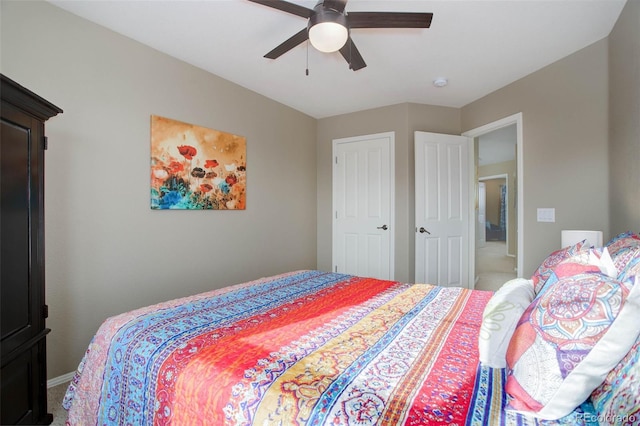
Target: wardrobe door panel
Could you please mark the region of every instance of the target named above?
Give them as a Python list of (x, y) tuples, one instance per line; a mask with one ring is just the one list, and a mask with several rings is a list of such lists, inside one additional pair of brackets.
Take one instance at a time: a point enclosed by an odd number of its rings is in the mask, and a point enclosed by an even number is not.
[[(2, 269), (1, 276), (2, 282), (1, 305), (1, 333), (3, 354), (7, 354), (21, 344), (33, 337), (34, 326), (33, 304), (39, 301), (34, 300), (33, 281), (39, 279), (39, 274), (31, 275), (31, 259), (37, 256), (32, 247), (32, 234), (37, 231), (38, 221), (32, 217), (32, 203), (38, 202), (31, 192), (32, 147), (30, 130), (3, 118), (1, 125), (0, 159), (1, 163), (1, 178), (0, 182), (2, 206), (2, 216), (0, 220), (0, 233), (2, 240), (0, 251)], [(27, 117), (24, 121), (32, 122)], [(9, 111), (3, 111), (7, 116)]]

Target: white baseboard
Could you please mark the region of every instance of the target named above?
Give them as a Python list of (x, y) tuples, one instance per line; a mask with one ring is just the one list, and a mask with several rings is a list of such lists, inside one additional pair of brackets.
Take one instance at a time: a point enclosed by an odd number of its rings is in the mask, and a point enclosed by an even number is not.
[(47, 381), (47, 388), (51, 388), (64, 383), (71, 381), (74, 377), (75, 371), (71, 372), (51, 379)]

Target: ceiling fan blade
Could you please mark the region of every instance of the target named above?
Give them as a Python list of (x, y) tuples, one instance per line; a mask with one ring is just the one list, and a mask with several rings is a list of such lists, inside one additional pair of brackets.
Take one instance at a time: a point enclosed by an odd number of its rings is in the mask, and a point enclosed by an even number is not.
[(263, 56), (270, 59), (275, 59), (297, 46), (308, 39), (308, 32), (306, 27), (300, 31), (278, 46)]
[(324, 0), (323, 2), (325, 9), (327, 8), (335, 10), (341, 13), (344, 12), (345, 7), (347, 2), (347, 0)]
[(309, 18), (313, 12), (313, 10), (299, 5), (282, 0), (249, 0), (249, 1), (260, 4), (283, 11), (292, 14), (305, 18)]
[(350, 29), (359, 28), (429, 28), (433, 17), (433, 13), (392, 12), (351, 12), (346, 15)]
[(344, 46), (340, 50), (340, 52), (349, 65), (349, 68), (355, 71), (366, 67), (366, 63), (350, 37), (349, 37), (347, 41)]

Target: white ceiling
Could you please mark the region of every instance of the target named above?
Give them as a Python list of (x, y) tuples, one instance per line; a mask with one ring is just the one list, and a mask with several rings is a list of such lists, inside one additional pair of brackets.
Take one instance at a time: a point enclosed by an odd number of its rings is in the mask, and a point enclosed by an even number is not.
[[(263, 58), (264, 54), (306, 26), (306, 19), (244, 0), (159, 1), (49, 0), (53, 4), (172, 56), (187, 62), (316, 118), (320, 118), (382, 106), (408, 102), (454, 107), (460, 107), (607, 36), (618, 18), (626, 0), (500, 0), (454, 0), (436, 1), (414, 0), (350, 0), (345, 11), (380, 11), (433, 12), (431, 29), (357, 29), (352, 31), (352, 38), (368, 66), (354, 73), (339, 53), (320, 53), (304, 43), (275, 60)], [(448, 78), (450, 84), (443, 88), (435, 88), (431, 82), (438, 77)], [(296, 3), (312, 9), (316, 0), (291, 0)], [(308, 57), (309, 76), (305, 75)]]

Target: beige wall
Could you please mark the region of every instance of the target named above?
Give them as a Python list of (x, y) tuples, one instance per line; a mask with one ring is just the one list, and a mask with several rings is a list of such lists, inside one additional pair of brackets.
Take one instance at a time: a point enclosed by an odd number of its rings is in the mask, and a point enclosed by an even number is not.
[(610, 229), (612, 235), (629, 230), (640, 232), (640, 0), (628, 0), (609, 38), (609, 117), (610, 161), (609, 201), (611, 208)]
[[(49, 306), (48, 376), (55, 377), (74, 371), (93, 334), (106, 317), (149, 304), (278, 273), (316, 266), (316, 120), (275, 102), (42, 2), (1, 2), (1, 72), (64, 109), (64, 113), (46, 123), (49, 145), (46, 160), (46, 256), (47, 302)], [(151, 113), (245, 136), (247, 140), (247, 209), (243, 211), (151, 211), (150, 206), (150, 118)]]
[[(517, 195), (524, 197), (524, 239), (522, 276), (530, 276), (544, 258), (560, 246), (560, 230), (565, 229), (598, 229), (604, 231), (605, 239), (609, 236), (608, 176), (608, 41), (604, 39), (521, 79), (462, 108), (462, 129), (467, 131), (520, 112), (523, 116), (523, 175), (524, 193)], [(556, 223), (541, 223), (536, 221), (536, 209), (555, 207)]]
[(332, 270), (332, 140), (340, 138), (351, 137), (395, 131), (395, 280), (412, 282), (414, 275), (414, 234), (413, 230), (415, 213), (413, 176), (414, 172), (414, 154), (413, 131), (428, 131), (441, 133), (460, 134), (460, 114), (458, 109), (414, 104), (400, 104), (391, 106), (342, 115), (318, 120), (317, 132), (317, 192), (318, 198), (317, 221), (318, 225), (317, 236), (318, 250), (317, 267), (321, 270)]

